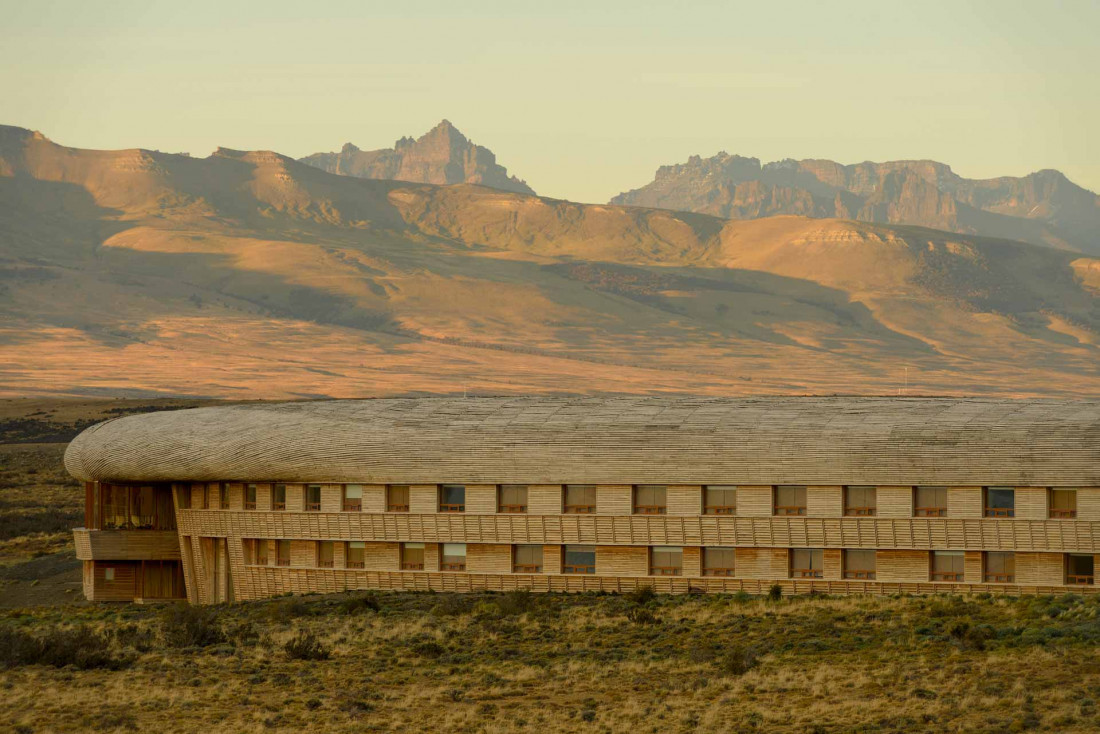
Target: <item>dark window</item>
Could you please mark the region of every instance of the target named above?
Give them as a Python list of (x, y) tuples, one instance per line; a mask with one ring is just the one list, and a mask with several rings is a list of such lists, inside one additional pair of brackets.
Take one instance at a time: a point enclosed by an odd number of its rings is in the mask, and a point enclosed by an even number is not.
[(464, 571), (466, 568), (466, 544), (456, 543), (446, 543), (442, 545), (442, 557), (440, 567), (440, 571)]
[(343, 492), (343, 510), (347, 512), (358, 512), (362, 510), (362, 505), (363, 489), (361, 485), (354, 484), (344, 485)]
[(317, 541), (317, 566), (321, 568), (332, 568), (334, 564), (334, 543), (331, 541)]
[(424, 543), (403, 543), (401, 547), (401, 566), (402, 570), (424, 570), (424, 555), (425, 547)]
[(307, 485), (305, 488), (304, 501), (305, 499), (305, 511), (312, 512), (320, 511), (321, 507), (321, 485)]
[(540, 545), (515, 545), (513, 553), (513, 573), (541, 573), (543, 569), (543, 547)]
[(251, 549), (251, 555), (252, 563), (258, 565), (268, 565), (268, 541), (265, 539), (255, 539), (248, 542)]
[(351, 541), (347, 543), (346, 552), (346, 566), (350, 569), (363, 569), (365, 566), (365, 543), (361, 541)]
[(965, 580), (964, 553), (957, 551), (933, 551), (931, 555), (931, 567), (930, 578), (934, 581), (961, 582)]
[(409, 487), (406, 485), (388, 485), (386, 489), (387, 493), (387, 512), (409, 512)]
[(984, 492), (984, 517), (1001, 518), (1014, 518), (1014, 509), (1015, 489), (1010, 487), (985, 487)]
[(735, 550), (731, 547), (704, 547), (703, 552), (703, 576), (735, 576)]
[(877, 554), (875, 550), (852, 549), (843, 551), (843, 575), (845, 579), (872, 580), (876, 578), (876, 568)]
[(678, 576), (682, 574), (683, 562), (683, 549), (679, 547), (667, 547), (655, 546), (650, 549), (650, 574), (658, 576)]
[(1072, 519), (1077, 517), (1077, 494), (1076, 490), (1058, 490), (1052, 489), (1049, 493), (1049, 517), (1053, 519)]
[(983, 560), (983, 567), (984, 581), (988, 583), (1013, 583), (1015, 579), (1015, 560), (1013, 552), (985, 552)]
[(790, 574), (791, 578), (821, 578), (823, 574), (823, 549), (791, 549), (790, 554), (791, 561)]
[(505, 513), (527, 513), (528, 489), (526, 485), (500, 485), (498, 488), (498, 512)]
[[(180, 485), (176, 485), (179, 505), (180, 509), (191, 509), (192, 505), (192, 493), (190, 485), (184, 484)], [(101, 503), (104, 501), (105, 493), (109, 485), (105, 484), (100, 484), (100, 497)]]
[(590, 514), (596, 512), (597, 504), (597, 494), (595, 485), (564, 485), (564, 502), (563, 509), (565, 514)]
[(875, 486), (846, 486), (844, 490), (844, 515), (849, 516), (875, 516), (877, 509), (877, 491)]
[(449, 484), (440, 485), (439, 496), (439, 512), (464, 512), (465, 508), (465, 485)]
[(665, 514), (667, 509), (667, 487), (663, 485), (636, 485), (634, 489), (633, 510), (634, 514)]
[(1094, 585), (1094, 556), (1081, 554), (1067, 554), (1066, 561), (1066, 579), (1065, 583), (1068, 585)]
[(277, 560), (277, 566), (289, 566), (291, 562), (290, 549), (290, 540), (276, 540)]
[(806, 487), (799, 485), (780, 485), (775, 487), (774, 494), (775, 515), (805, 515), (807, 510), (806, 497)]
[(224, 483), (220, 483), (218, 486), (219, 509), (224, 510), (228, 510), (230, 506), (229, 501), (229, 496), (228, 485)]
[(710, 515), (736, 515), (736, 486), (728, 485), (708, 485), (703, 488), (703, 513)]
[(596, 574), (596, 550), (594, 545), (564, 545), (563, 550), (563, 560), (562, 573), (567, 574)]
[(257, 484), (245, 484), (245, 490), (244, 509), (249, 510), (256, 510), (257, 504)]
[(280, 511), (286, 509), (286, 484), (274, 484), (272, 492), (272, 509)]
[(935, 486), (916, 486), (914, 490), (914, 517), (944, 517), (947, 513), (947, 488)]

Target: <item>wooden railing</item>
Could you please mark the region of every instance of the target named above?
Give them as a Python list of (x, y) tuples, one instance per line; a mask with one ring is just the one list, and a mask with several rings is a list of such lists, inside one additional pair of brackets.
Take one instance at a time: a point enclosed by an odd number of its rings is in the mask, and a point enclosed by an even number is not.
[(362, 509), (362, 503), (361, 499), (353, 499), (351, 500), (345, 499), (343, 503), (343, 511), (348, 512), (360, 512)]
[(244, 504), (244, 510), (256, 510), (256, 501), (254, 500), (252, 501), (246, 501)]
[(986, 583), (1014, 583), (1015, 578), (1014, 574), (1005, 574), (987, 573), (983, 576)]
[(280, 502), (272, 501), (272, 511), (285, 511), (286, 507), (285, 501)]
[(945, 581), (958, 582), (964, 580), (964, 574), (960, 572), (931, 572), (930, 577), (931, 581)]
[(666, 514), (666, 506), (650, 505), (634, 505), (634, 514), (643, 515), (661, 515)]
[(703, 510), (703, 514), (708, 515), (736, 515), (736, 506), (706, 506)]
[(845, 510), (845, 516), (855, 516), (859, 517), (868, 516), (875, 516), (877, 507), (847, 507)]
[(424, 566), (424, 562), (403, 562), (401, 566), (402, 570), (423, 570)]
[(1059, 509), (1051, 508), (1049, 511), (1049, 517), (1052, 519), (1072, 519), (1077, 517), (1077, 511), (1074, 509)]
[(515, 564), (513, 570), (514, 573), (542, 573), (542, 566), (535, 564)]
[(498, 506), (498, 512), (508, 514), (523, 513), (527, 513), (527, 505), (517, 504), (503, 504)]
[(463, 562), (452, 562), (448, 563), (440, 563), (440, 571), (464, 571), (466, 568), (466, 564)]
[(823, 571), (819, 569), (791, 569), (791, 578), (823, 578)]
[(563, 509), (563, 514), (592, 514), (596, 512), (596, 505), (565, 505)]
[(394, 504), (387, 504), (387, 512), (409, 512), (409, 505), (405, 504), (404, 505)]
[(807, 510), (806, 506), (775, 506), (775, 515), (780, 516), (790, 516), (805, 515)]
[(451, 513), (464, 512), (465, 508), (464, 504), (450, 503), (440, 503), (439, 508), (439, 512), (444, 513)]
[(946, 517), (947, 507), (914, 507), (914, 517)]
[(1014, 508), (998, 508), (986, 507), (984, 510), (984, 516), (991, 518), (1009, 518), (1014, 517)]
[(575, 564), (564, 564), (562, 568), (562, 574), (594, 574), (596, 570), (595, 565)]
[(276, 565), (279, 566), (290, 566), (290, 560), (288, 559), (278, 559)]
[(321, 508), (320, 502), (307, 502), (305, 508), (306, 512), (319, 512)]
[(346, 567), (350, 569), (363, 569), (365, 566), (365, 561), (360, 561), (346, 560)]
[(1066, 575), (1066, 585), (1092, 585), (1094, 582), (1094, 575), (1081, 575)]
[(845, 570), (843, 575), (845, 579), (874, 580), (876, 577), (876, 572), (869, 570)]
[(731, 577), (735, 575), (735, 570), (732, 568), (706, 568), (702, 570), (704, 576), (726, 577)]
[(323, 568), (333, 568), (335, 563), (331, 560), (324, 561), (323, 560), (318, 562), (318, 567)]
[(682, 567), (662, 566), (651, 566), (650, 571), (650, 575), (661, 576), (677, 576), (682, 574)]

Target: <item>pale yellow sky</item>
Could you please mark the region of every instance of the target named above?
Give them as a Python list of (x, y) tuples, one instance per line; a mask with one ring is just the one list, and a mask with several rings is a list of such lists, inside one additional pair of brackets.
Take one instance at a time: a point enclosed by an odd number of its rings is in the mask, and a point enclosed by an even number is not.
[(401, 135), (420, 135), (445, 116), (543, 195), (597, 202), (650, 181), (657, 166), (723, 150), (767, 159), (819, 157), (844, 162), (932, 157), (970, 178), (1022, 174), (1055, 167), (1084, 187), (1100, 191), (1100, 85), (1099, 2), (693, 2), (369, 2), (157, 3), (114, 0), (109, 3), (0, 0), (0, 122), (38, 129), (61, 144), (93, 148), (141, 147), (206, 155), (218, 146), (275, 150), (295, 157), (353, 142), (364, 149), (388, 147)]

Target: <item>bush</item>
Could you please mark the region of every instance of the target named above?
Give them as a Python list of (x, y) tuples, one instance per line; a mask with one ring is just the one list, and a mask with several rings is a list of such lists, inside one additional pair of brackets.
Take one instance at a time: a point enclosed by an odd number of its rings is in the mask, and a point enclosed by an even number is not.
[(439, 643), (431, 640), (414, 643), (409, 649), (414, 653), (423, 657), (435, 659), (440, 657), (446, 652), (446, 648)]
[(280, 623), (288, 623), (296, 619), (303, 617), (310, 616), (312, 613), (311, 607), (301, 598), (293, 597), (292, 598), (284, 599), (269, 605), (264, 609), (264, 615), (272, 621)]
[(227, 640), (219, 619), (218, 611), (211, 607), (183, 604), (178, 604), (166, 608), (161, 614), (161, 632), (166, 644), (173, 647), (204, 647), (222, 643)]
[(758, 665), (759, 656), (756, 649), (739, 646), (733, 646), (728, 649), (724, 655), (718, 659), (718, 668), (723, 674), (731, 676), (741, 676)]
[(349, 615), (359, 614), (367, 611), (378, 612), (381, 607), (379, 600), (374, 594), (368, 593), (343, 599), (338, 606), (339, 610), (344, 614)]
[(131, 658), (113, 655), (108, 636), (95, 632), (84, 625), (71, 629), (54, 628), (39, 636), (20, 630), (0, 627), (0, 664), (8, 668), (39, 664), (61, 668), (71, 665), (82, 670), (98, 668), (116, 670), (126, 667), (132, 663)]
[(781, 600), (782, 596), (782, 587), (778, 584), (773, 584), (769, 589), (767, 597), (769, 601), (777, 601)]
[(625, 600), (640, 606), (645, 605), (656, 600), (657, 594), (653, 587), (648, 585), (638, 587), (624, 595)]
[(636, 606), (629, 609), (626, 614), (628, 620), (636, 624), (657, 624), (661, 621), (647, 608), (642, 606)]
[(316, 661), (329, 659), (331, 655), (331, 650), (325, 646), (312, 631), (299, 630), (297, 636), (286, 643), (284, 648), (288, 658), (295, 660), (309, 660)]

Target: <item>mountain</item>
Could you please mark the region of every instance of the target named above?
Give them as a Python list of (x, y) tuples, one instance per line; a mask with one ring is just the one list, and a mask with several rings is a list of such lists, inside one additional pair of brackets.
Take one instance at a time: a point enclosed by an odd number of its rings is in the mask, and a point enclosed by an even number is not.
[(955, 174), (947, 165), (933, 161), (899, 161), (845, 165), (826, 160), (785, 160), (769, 163), (723, 152), (707, 160), (694, 155), (684, 164), (659, 167), (654, 182), (612, 198), (611, 204), (653, 207), (705, 213), (728, 219), (749, 219), (786, 214), (823, 218), (838, 218), (869, 222), (925, 226), (952, 232), (1012, 239), (1100, 255), (1100, 197), (1074, 184), (1058, 171), (1043, 170), (1021, 178), (1006, 177), (984, 180), (965, 179)]
[(397, 141), (393, 148), (370, 151), (362, 151), (350, 142), (345, 144), (340, 152), (316, 153), (301, 159), (302, 162), (331, 173), (361, 178), (397, 180), (411, 182), (441, 184), (470, 183), (503, 190), (529, 194), (535, 193), (524, 181), (509, 175), (504, 167), (497, 164), (495, 156), (489, 149), (471, 142), (447, 120), (443, 120), (430, 131), (419, 138), (404, 137)]
[(917, 392), (938, 394), (1093, 395), (1100, 384), (1100, 259), (1029, 244), (908, 226), (790, 216), (733, 222), (704, 214), (621, 206), (585, 205), (465, 184), (447, 186), (337, 176), (273, 152), (220, 149), (205, 159), (145, 150), (97, 151), (67, 148), (29, 130), (0, 126), (0, 395), (205, 396), (243, 398), (339, 397), (428, 393), (629, 393), (760, 394)]

